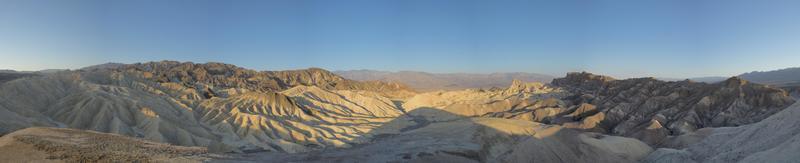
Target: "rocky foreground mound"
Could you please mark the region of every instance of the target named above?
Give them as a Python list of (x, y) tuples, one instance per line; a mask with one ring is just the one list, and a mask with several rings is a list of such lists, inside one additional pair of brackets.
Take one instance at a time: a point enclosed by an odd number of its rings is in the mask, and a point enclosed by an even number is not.
[(209, 154), (205, 148), (195, 147), (183, 147), (145, 141), (131, 138), (126, 136), (71, 129), (45, 128), (28, 128), (0, 137), (0, 159), (4, 162), (201, 162), (208, 159)]
[(786, 109), (757, 123), (736, 127), (707, 128), (695, 133), (689, 134), (672, 139), (683, 144), (689, 144), (688, 147), (677, 149), (662, 148), (651, 154), (641, 162), (712, 162), (716, 163), (739, 162), (797, 162), (800, 158), (800, 140), (800, 119), (796, 118), (800, 115), (800, 102)]

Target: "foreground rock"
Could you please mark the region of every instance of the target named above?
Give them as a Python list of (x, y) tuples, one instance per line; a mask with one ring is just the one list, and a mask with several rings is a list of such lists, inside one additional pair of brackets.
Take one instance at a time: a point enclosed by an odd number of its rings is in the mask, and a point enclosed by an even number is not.
[(744, 126), (736, 127), (710, 128), (707, 133), (702, 134), (702, 137), (699, 142), (693, 143), (683, 150), (669, 149), (660, 149), (647, 157), (643, 162), (667, 162), (674, 160), (704, 162), (795, 162), (800, 159), (800, 141), (800, 119), (796, 118), (800, 115), (800, 103), (796, 103), (790, 107), (760, 122)]
[(0, 160), (7, 162), (200, 162), (208, 160), (209, 155), (205, 148), (195, 147), (183, 147), (151, 142), (130, 138), (126, 136), (71, 129), (45, 128), (28, 128), (0, 137)]

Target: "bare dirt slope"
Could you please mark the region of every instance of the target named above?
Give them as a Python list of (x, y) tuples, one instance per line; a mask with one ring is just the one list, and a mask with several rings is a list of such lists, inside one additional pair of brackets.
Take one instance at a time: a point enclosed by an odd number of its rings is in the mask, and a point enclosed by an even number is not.
[(0, 159), (4, 162), (201, 162), (208, 159), (209, 154), (205, 148), (197, 147), (183, 147), (151, 142), (114, 134), (108, 134), (82, 130), (51, 128), (28, 128), (0, 137)]

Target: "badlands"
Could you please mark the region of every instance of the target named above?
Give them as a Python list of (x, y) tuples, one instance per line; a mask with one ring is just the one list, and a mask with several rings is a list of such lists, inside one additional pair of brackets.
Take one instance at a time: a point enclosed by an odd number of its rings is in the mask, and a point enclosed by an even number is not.
[(800, 148), (798, 141), (800, 105), (784, 90), (735, 77), (716, 83), (685, 81), (662, 81), (651, 78), (618, 79), (584, 72), (568, 74), (549, 83), (513, 81), (504, 87), (418, 92), (402, 83), (388, 81), (359, 81), (345, 78), (319, 68), (283, 71), (254, 71), (227, 64), (162, 61), (131, 64), (110, 64), (46, 73), (4, 75), (0, 89), (0, 159), (15, 162), (615, 162), (796, 162)]

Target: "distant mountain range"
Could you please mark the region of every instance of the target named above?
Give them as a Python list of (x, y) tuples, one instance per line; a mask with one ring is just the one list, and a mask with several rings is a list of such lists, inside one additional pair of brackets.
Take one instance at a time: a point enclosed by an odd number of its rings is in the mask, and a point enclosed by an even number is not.
[(715, 83), (724, 81), (730, 77), (715, 76), (712, 76), (708, 77), (701, 77), (689, 78), (690, 80), (700, 82), (711, 83)]
[[(795, 67), (789, 68), (769, 71), (755, 71), (741, 74), (737, 76), (748, 81), (763, 84), (771, 85), (779, 87), (791, 87), (800, 86), (800, 67)], [(690, 80), (701, 82), (713, 83), (723, 81), (728, 77), (700, 77), (698, 78), (690, 78)], [(668, 78), (663, 80), (669, 80)]]
[(352, 70), (348, 71), (335, 71), (334, 73), (348, 79), (363, 81), (369, 81), (374, 80), (390, 82), (397, 82), (406, 84), (416, 90), (423, 91), (448, 90), (453, 90), (471, 88), (481, 88), (506, 87), (515, 79), (525, 82), (536, 82), (549, 83), (554, 77), (549, 75), (533, 73), (516, 72), (508, 73), (491, 73), (487, 74), (469, 73), (433, 73), (413, 71), (400, 71), (396, 72), (369, 70)]
[(684, 78), (657, 78), (655, 79), (666, 81), (680, 81), (688, 79), (696, 82), (713, 83), (715, 83), (723, 81), (731, 77), (714, 76), (710, 76), (708, 77), (702, 77)]
[[(788, 68), (776, 70), (768, 71), (756, 71), (744, 73), (737, 76), (741, 78), (753, 82), (763, 84), (771, 85), (779, 87), (791, 87), (800, 86), (800, 67), (794, 67), (792, 68)], [(711, 83), (723, 81), (727, 78), (725, 77), (702, 77), (700, 78), (691, 78), (691, 80), (703, 82), (709, 82)]]
[(768, 71), (755, 71), (738, 75), (742, 78), (750, 81), (758, 83), (778, 86), (782, 87), (791, 86), (800, 86), (800, 67), (796, 67), (792, 68), (787, 68), (778, 70)]

